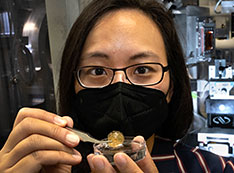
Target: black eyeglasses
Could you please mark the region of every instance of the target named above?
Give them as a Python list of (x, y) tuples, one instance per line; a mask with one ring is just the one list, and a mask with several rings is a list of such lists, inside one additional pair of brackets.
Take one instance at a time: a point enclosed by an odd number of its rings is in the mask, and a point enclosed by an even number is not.
[(124, 71), (126, 78), (131, 84), (143, 86), (148, 86), (155, 85), (159, 83), (163, 80), (164, 73), (169, 70), (169, 67), (167, 66), (164, 67), (162, 64), (158, 63), (139, 63), (141, 64), (136, 64), (128, 66), (124, 68), (112, 68), (101, 66), (85, 66), (78, 68), (76, 72), (75, 70), (75, 75), (80, 85), (85, 88), (101, 88), (109, 85), (112, 83), (116, 71)]

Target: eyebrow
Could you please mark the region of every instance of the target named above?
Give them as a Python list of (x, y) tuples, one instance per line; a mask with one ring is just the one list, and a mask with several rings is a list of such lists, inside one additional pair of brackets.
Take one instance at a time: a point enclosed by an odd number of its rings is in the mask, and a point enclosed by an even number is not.
[(98, 57), (102, 58), (106, 58), (106, 59), (110, 57), (106, 54), (98, 51), (94, 51), (96, 52), (92, 52), (85, 55), (84, 58), (92, 58), (96, 57), (94, 58)]
[[(130, 56), (130, 60), (135, 60), (148, 57), (154, 57), (159, 58), (159, 56), (155, 53), (151, 51), (144, 51), (146, 52), (141, 52), (136, 54), (132, 56)], [(103, 58), (108, 59), (109, 57), (108, 55), (104, 53), (99, 51), (94, 51), (96, 52), (92, 52), (85, 55), (84, 57), (91, 58)]]
[(144, 51), (146, 52), (141, 52), (130, 57), (130, 60), (134, 60), (148, 57), (154, 57), (159, 58), (159, 56), (153, 52), (151, 51)]

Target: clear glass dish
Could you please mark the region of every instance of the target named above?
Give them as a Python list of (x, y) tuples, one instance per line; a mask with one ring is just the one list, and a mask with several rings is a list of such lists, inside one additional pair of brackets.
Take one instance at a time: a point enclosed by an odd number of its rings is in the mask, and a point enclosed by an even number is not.
[[(93, 146), (94, 150), (94, 154), (98, 155), (102, 155), (106, 157), (109, 162), (113, 165), (114, 165), (114, 155), (119, 152), (123, 152), (125, 153), (136, 162), (144, 158), (145, 157), (146, 145), (145, 141), (141, 142), (134, 139), (136, 138), (132, 137), (125, 137), (125, 138), (124, 142), (117, 147), (114, 148), (109, 146), (108, 143), (94, 144)], [(102, 139), (106, 141), (108, 139)]]

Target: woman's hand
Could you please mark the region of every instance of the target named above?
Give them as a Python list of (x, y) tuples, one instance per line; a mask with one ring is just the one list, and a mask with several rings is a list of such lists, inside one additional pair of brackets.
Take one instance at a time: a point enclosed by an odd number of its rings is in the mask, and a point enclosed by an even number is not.
[(37, 172), (48, 172), (65, 173), (71, 172), (71, 165), (79, 164), (82, 160), (80, 153), (72, 148), (79, 144), (79, 137), (73, 133), (62, 127), (68, 126), (71, 127), (74, 125), (72, 119), (68, 117), (61, 117), (52, 113), (40, 109), (24, 108), (19, 111), (19, 112), (16, 118), (13, 129), (8, 138), (4, 146), (0, 152), (0, 172), (24, 172), (24, 173), (28, 172), (32, 173)]
[[(148, 151), (147, 146), (146, 148), (146, 154), (145, 158), (137, 162), (135, 162), (128, 156), (124, 153), (118, 153), (114, 155), (114, 161), (117, 168), (120, 173), (153, 173), (157, 173), (158, 171), (157, 167), (155, 166), (154, 162), (151, 157), (149, 152)], [(99, 155), (89, 154), (87, 158), (92, 172), (97, 173), (115, 173), (116, 171), (111, 165), (105, 157), (101, 155)], [(142, 140), (144, 140), (142, 136)]]

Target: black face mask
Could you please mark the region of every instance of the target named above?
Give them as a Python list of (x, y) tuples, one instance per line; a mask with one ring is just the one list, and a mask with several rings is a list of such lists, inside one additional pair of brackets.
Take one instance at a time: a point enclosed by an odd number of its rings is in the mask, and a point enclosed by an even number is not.
[(141, 135), (147, 140), (152, 134), (159, 134), (162, 129), (162, 126), (168, 116), (168, 106), (165, 94), (161, 91), (155, 89), (147, 88), (139, 86), (131, 85), (119, 82), (108, 86), (103, 88), (96, 89), (86, 89), (82, 90), (76, 95), (75, 100), (73, 104), (73, 110), (76, 116), (75, 121), (75, 125), (80, 129), (84, 131), (88, 132), (94, 137), (98, 139), (102, 139), (107, 137), (108, 133), (114, 130), (120, 131), (126, 136), (134, 136)]

